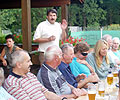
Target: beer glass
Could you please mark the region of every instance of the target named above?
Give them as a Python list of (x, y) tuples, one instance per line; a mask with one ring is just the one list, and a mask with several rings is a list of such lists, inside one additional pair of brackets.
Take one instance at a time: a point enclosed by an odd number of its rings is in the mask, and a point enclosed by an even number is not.
[(104, 96), (105, 92), (105, 83), (102, 81), (101, 80), (98, 84), (98, 93), (100, 96)]
[(96, 86), (95, 85), (92, 85), (88, 86), (88, 96), (89, 100), (95, 100), (96, 94)]
[(115, 68), (113, 70), (113, 77), (118, 77), (118, 70), (119, 69)]
[(107, 81), (108, 85), (111, 85), (113, 82), (113, 75), (112, 74), (108, 74), (107, 77)]

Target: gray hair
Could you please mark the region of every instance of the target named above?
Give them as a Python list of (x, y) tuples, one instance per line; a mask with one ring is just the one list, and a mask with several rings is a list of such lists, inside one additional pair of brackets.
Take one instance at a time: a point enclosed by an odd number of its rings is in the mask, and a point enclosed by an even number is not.
[(0, 87), (4, 81), (4, 71), (2, 67), (0, 67)]
[(101, 38), (104, 40), (108, 42), (108, 38), (111, 38), (112, 40), (112, 36), (108, 34), (106, 34)]
[(24, 60), (24, 55), (22, 54), (27, 54), (28, 56), (28, 52), (24, 50), (18, 50), (14, 52), (11, 54), (11, 60), (10, 65), (13, 69), (15, 67), (17, 62), (18, 62), (22, 63)]
[(59, 55), (60, 54), (60, 50), (62, 53), (61, 49), (57, 46), (53, 45), (53, 46), (48, 47), (45, 52), (44, 54), (45, 60), (46, 61), (51, 61), (54, 57), (54, 55)]
[(68, 43), (64, 43), (61, 47), (62, 53), (67, 53), (69, 47), (70, 49), (70, 47), (74, 48), (72, 44)]
[(119, 45), (120, 43), (120, 41), (118, 37), (115, 37), (112, 39), (114, 43), (115, 40), (118, 41)]

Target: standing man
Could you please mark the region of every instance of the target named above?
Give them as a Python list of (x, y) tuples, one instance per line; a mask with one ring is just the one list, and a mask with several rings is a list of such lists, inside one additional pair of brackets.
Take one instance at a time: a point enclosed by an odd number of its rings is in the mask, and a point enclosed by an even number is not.
[(40, 83), (37, 79), (37, 78), (34, 74), (30, 73), (30, 65), (32, 65), (32, 62), (31, 62), (29, 54), (26, 51), (22, 50), (18, 50), (11, 54), (11, 56), (12, 60), (10, 64), (13, 69), (12, 70), (10, 74), (7, 79), (6, 79), (4, 83), (4, 87), (7, 91), (7, 92), (13, 96), (18, 100), (64, 100), (64, 98), (59, 96), (54, 93), (49, 91), (41, 84)]
[(39, 49), (38, 49), (40, 52), (40, 57), (39, 55), (40, 63), (41, 64), (42, 64), (44, 60), (44, 53), (46, 49), (47, 48), (49, 47), (47, 46), (55, 45), (59, 46), (59, 40), (62, 39), (60, 40), (65, 40), (66, 38), (66, 31), (65, 31), (67, 27), (67, 23), (65, 19), (62, 20), (62, 24), (61, 24), (57, 22), (56, 23), (57, 15), (57, 11), (55, 9), (51, 9), (47, 11), (47, 20), (42, 22), (38, 25), (35, 33), (33, 39), (34, 42), (39, 43)]

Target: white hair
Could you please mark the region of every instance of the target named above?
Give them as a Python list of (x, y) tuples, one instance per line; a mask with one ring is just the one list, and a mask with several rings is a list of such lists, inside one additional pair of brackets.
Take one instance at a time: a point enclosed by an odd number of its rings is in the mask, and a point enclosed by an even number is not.
[(53, 46), (48, 47), (45, 52), (44, 54), (45, 58), (45, 61), (49, 61), (53, 60), (54, 56), (55, 55), (59, 55), (61, 50), (58, 46), (53, 45)]
[(112, 36), (108, 34), (106, 34), (101, 38), (104, 40), (108, 42), (108, 39), (111, 38), (112, 40)]
[(62, 53), (67, 53), (68, 52), (68, 48), (74, 48), (72, 44), (68, 43), (64, 43), (61, 47)]
[(22, 63), (24, 60), (24, 54), (27, 54), (28, 56), (28, 52), (24, 50), (18, 50), (14, 52), (11, 54), (11, 62), (9, 62), (11, 67), (15, 67), (17, 62), (18, 62)]
[(120, 44), (120, 41), (118, 37), (114, 37), (113, 40), (113, 42), (116, 41)]

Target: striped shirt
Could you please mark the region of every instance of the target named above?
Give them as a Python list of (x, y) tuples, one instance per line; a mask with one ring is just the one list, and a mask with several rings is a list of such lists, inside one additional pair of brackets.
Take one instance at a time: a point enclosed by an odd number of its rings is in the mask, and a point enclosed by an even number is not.
[(29, 72), (27, 73), (25, 77), (21, 76), (18, 75), (12, 72), (11, 72), (7, 79), (5, 80), (4, 87), (8, 92), (9, 93), (14, 96), (17, 100), (47, 100), (44, 95), (44, 93), (48, 91), (45, 87), (41, 85), (39, 81), (37, 79), (35, 75)]

